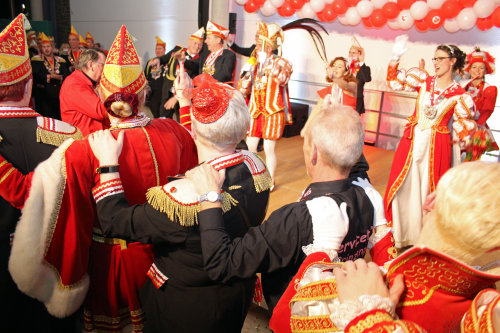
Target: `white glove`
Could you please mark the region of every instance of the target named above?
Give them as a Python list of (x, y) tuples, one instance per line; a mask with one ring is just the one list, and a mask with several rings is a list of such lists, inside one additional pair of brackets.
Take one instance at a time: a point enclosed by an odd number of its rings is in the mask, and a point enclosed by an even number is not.
[(387, 221), (385, 217), (384, 207), (383, 203), (383, 199), (376, 189), (375, 189), (367, 179), (363, 179), (358, 176), (357, 181), (351, 182), (355, 185), (362, 187), (369, 198), (374, 208), (374, 218), (373, 227), (375, 227), (387, 224)]
[(345, 202), (341, 203), (339, 207), (335, 201), (328, 197), (320, 197), (306, 202), (313, 224), (313, 234), (314, 240), (312, 244), (316, 252), (322, 250), (334, 250), (338, 251), (344, 239), (348, 232), (349, 226), (349, 218), (347, 214), (347, 205)]
[(267, 53), (263, 51), (261, 51), (257, 53), (257, 57), (258, 63), (262, 64), (263, 65), (264, 65), (267, 59)]
[(252, 72), (253, 64), (252, 64), (248, 62), (247, 62), (242, 66), (241, 71), (241, 73)]
[(392, 60), (394, 60), (398, 61), (401, 56), (407, 51), (407, 46), (406, 46), (408, 39), (408, 35), (400, 35), (395, 38), (395, 42), (393, 46), (392, 55)]

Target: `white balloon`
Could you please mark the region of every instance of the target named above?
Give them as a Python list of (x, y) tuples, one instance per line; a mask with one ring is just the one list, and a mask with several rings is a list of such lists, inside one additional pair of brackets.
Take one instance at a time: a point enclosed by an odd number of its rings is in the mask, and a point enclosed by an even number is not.
[(349, 7), (345, 14), (348, 24), (353, 26), (357, 25), (361, 22), (361, 18), (357, 11), (355, 7)]
[(457, 32), (460, 28), (459, 26), (456, 18), (451, 18), (453, 19), (446, 19), (443, 25), (444, 29), (448, 32), (452, 33)]
[(378, 9), (380, 9), (389, 1), (387, 0), (373, 0), (371, 1), (374, 7)]
[(400, 29), (406, 30), (410, 29), (413, 25), (414, 24), (414, 20), (410, 13), (410, 10), (406, 9), (401, 11), (396, 19), (398, 21)]
[(314, 18), (316, 14), (312, 9), (310, 3), (308, 2), (306, 3), (305, 3), (300, 11), (302, 12), (302, 18)]
[(282, 6), (284, 4), (285, 0), (269, 0), (272, 5), (276, 8), (278, 8)]
[(387, 25), (392, 29), (394, 30), (398, 30), (401, 29), (400, 26), (399, 22), (397, 18), (390, 20), (387, 21)]
[(437, 9), (441, 8), (441, 7), (445, 0), (427, 0), (427, 4), (430, 9)]
[(345, 14), (341, 15), (340, 14), (337, 18), (340, 23), (344, 25), (349, 25), (348, 19), (347, 18)]
[(321, 12), (324, 8), (325, 7), (325, 3), (324, 0), (310, 0), (310, 3), (309, 1), (312, 10), (317, 13), (317, 12)]
[(240, 5), (245, 5), (248, 0), (235, 0), (236, 3)]
[(475, 13), (478, 18), (484, 18), (489, 16), (492, 14), (496, 7), (494, 2), (490, 0), (479, 0), (473, 5), (473, 9)]
[(411, 16), (416, 20), (420, 20), (424, 18), (426, 18), (425, 17), (429, 11), (429, 7), (428, 7), (426, 2), (424, 1), (417, 1), (411, 5), (410, 10)]
[(464, 8), (457, 16), (457, 21), (459, 26), (461, 30), (467, 30), (471, 29), (475, 25), (477, 18), (475, 13), (473, 9), (469, 7), (468, 8)]
[(265, 16), (270, 16), (274, 15), (277, 11), (277, 8), (273, 6), (273, 5), (269, 0), (267, 1), (266, 1), (260, 9), (260, 12)]
[(364, 18), (368, 17), (372, 14), (374, 7), (372, 3), (370, 1), (366, 0), (361, 0), (356, 6), (356, 8), (360, 17)]

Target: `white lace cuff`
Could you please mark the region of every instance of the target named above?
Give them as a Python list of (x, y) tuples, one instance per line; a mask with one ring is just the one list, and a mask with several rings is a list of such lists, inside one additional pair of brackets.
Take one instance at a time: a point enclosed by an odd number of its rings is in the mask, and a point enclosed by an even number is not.
[(366, 312), (376, 309), (381, 309), (386, 311), (391, 314), (392, 317), (396, 319), (395, 310), (395, 304), (388, 298), (383, 297), (379, 295), (362, 295), (356, 300), (352, 300), (346, 301), (335, 307), (330, 315), (330, 319), (339, 329), (344, 330), (348, 323), (358, 316)]
[(386, 226), (387, 225), (381, 225), (377, 227), (376, 227), (374, 232), (372, 236), (369, 239), (367, 248), (371, 250), (375, 244), (384, 238), (391, 230), (391, 228)]
[(327, 254), (333, 263), (340, 262), (340, 259), (339, 259), (337, 250), (329, 248), (325, 248), (320, 246), (318, 246), (313, 243), (306, 246), (302, 246), (302, 250), (306, 255), (307, 256), (313, 253), (319, 252), (323, 252)]

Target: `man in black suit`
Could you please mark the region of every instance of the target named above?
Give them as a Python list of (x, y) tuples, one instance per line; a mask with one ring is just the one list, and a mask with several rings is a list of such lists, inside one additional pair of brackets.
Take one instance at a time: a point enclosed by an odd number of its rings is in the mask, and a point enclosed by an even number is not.
[[(177, 45), (166, 54), (160, 57), (159, 60), (160, 65), (164, 67), (164, 78), (162, 86), (161, 102), (160, 107), (160, 116), (163, 117), (172, 118), (173, 114), (178, 112), (179, 107), (177, 99), (174, 95), (173, 85), (179, 66), (176, 54), (185, 53), (185, 60), (194, 60), (198, 59), (200, 51), (203, 45), (204, 28), (202, 27), (192, 34), (188, 40), (187, 48)], [(186, 69), (187, 74), (192, 78), (198, 74), (198, 68)]]
[(360, 115), (365, 112), (364, 101), (364, 87), (365, 83), (371, 81), (371, 72), (370, 68), (364, 63), (365, 53), (363, 48), (358, 43), (354, 43), (351, 47), (349, 51), (350, 67), (352, 74), (355, 75), (358, 81), (357, 90), (357, 95), (356, 110)]
[[(232, 51), (225, 49), (223, 44), (229, 33), (229, 30), (208, 20), (206, 32), (207, 36), (205, 42), (207, 48), (201, 51), (198, 59), (185, 61), (185, 69), (190, 70), (197, 71), (198, 74), (205, 73), (209, 74), (217, 80), (221, 82), (226, 82), (233, 81), (234, 71), (236, 63), (236, 56)], [(181, 55), (180, 60), (184, 60)]]

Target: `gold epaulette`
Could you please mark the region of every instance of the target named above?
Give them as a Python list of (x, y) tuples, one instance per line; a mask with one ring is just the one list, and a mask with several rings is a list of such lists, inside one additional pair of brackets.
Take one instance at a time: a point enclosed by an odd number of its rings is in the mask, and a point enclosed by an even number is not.
[(66, 60), (62, 57), (58, 56), (54, 56), (57, 61), (61, 63), (66, 63)]
[[(170, 220), (183, 226), (190, 227), (198, 224), (198, 219), (197, 215), (200, 210), (199, 196), (196, 191), (193, 183), (187, 179), (179, 179), (163, 186), (159, 186), (151, 188), (147, 191), (146, 196), (148, 203), (156, 210), (166, 214)], [(222, 192), (222, 208), (224, 213), (230, 210), (232, 206), (236, 206), (239, 202), (231, 196), (228, 192)]]
[(31, 59), (31, 61), (43, 61), (42, 57), (39, 55), (34, 55)]
[(259, 193), (268, 190), (272, 187), (273, 183), (272, 179), (262, 158), (258, 155), (245, 150), (240, 151), (245, 157), (245, 163), (252, 173), (252, 177), (254, 182), (256, 192)]
[(83, 138), (81, 131), (77, 128), (71, 125), (55, 119), (44, 117), (39, 116), (37, 119), (37, 127), (36, 134), (37, 142), (41, 142), (47, 144), (55, 146), (59, 146), (68, 139), (78, 140)]

